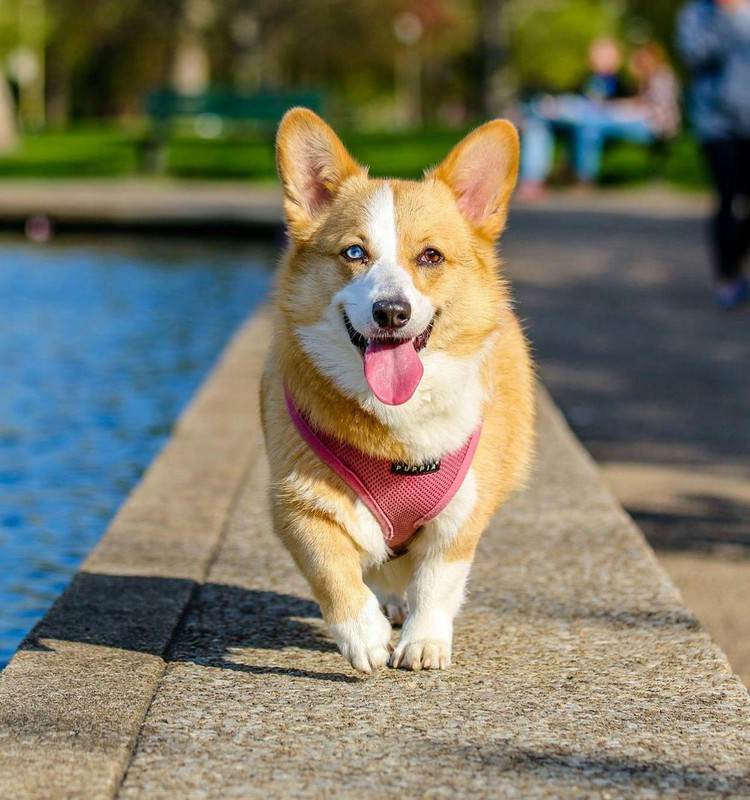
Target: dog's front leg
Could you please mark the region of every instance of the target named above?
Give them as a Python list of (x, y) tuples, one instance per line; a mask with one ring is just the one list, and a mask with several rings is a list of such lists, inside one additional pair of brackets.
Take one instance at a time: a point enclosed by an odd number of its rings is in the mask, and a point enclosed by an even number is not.
[(295, 514), (281, 529), (285, 543), (307, 579), (320, 606), (324, 619), (340, 650), (357, 671), (372, 674), (387, 665), (391, 651), (391, 626), (381, 610), (376, 595), (364, 584), (360, 553), (351, 538), (335, 523), (313, 516)]
[(417, 538), (409, 553), (413, 568), (407, 588), (408, 614), (402, 629), (401, 638), (391, 658), (391, 666), (417, 670), (422, 669), (445, 669), (451, 665), (453, 623), (465, 597), (466, 585), (477, 544), (493, 509), (487, 504), (477, 510), (477, 487), (471, 470), (459, 491), (448, 506)]
[(453, 621), (464, 599), (466, 583), (471, 565), (471, 560), (449, 560), (448, 554), (440, 550), (431, 549), (415, 557), (415, 569), (407, 588), (409, 612), (403, 627), (400, 641), (391, 658), (391, 666), (416, 670), (425, 669), (444, 669), (450, 666), (453, 630)]

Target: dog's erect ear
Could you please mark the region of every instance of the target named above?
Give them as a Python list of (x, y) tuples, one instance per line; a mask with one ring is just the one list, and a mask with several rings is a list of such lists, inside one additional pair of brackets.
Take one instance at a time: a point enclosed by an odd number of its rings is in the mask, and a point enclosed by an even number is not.
[(518, 134), (513, 124), (504, 120), (494, 120), (483, 125), (468, 135), (455, 147), (441, 164), (429, 172), (427, 177), (434, 177), (446, 183), (455, 195), (459, 209), (473, 227), (486, 237), (494, 239), (499, 235), (505, 225), (509, 200), (517, 180), (520, 150)]
[(310, 110), (303, 108), (293, 108), (285, 114), (278, 129), (276, 145), (278, 171), (283, 186), (285, 211), (292, 234), (301, 233), (329, 206), (342, 183), (352, 175), (365, 173), (364, 169), (354, 161), (338, 137), (324, 121)]

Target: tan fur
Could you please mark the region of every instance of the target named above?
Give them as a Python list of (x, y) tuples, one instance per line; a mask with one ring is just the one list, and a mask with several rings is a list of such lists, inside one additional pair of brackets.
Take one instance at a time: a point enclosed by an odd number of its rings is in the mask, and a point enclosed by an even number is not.
[[(262, 387), (262, 414), (272, 478), (271, 501), (275, 529), (310, 583), (327, 623), (333, 625), (357, 618), (371, 595), (363, 580), (363, 571), (374, 568), (350, 534), (355, 523), (355, 493), (305, 445), (290, 420), (284, 403), (284, 384), (315, 428), (334, 433), (374, 456), (403, 461), (409, 454), (390, 429), (341, 392), (316, 366), (303, 350), (294, 329), (319, 321), (332, 296), (366, 266), (346, 262), (338, 254), (350, 244), (367, 245), (363, 219), (368, 202), (384, 181), (370, 179), (327, 126), (308, 110), (294, 109), (283, 119), (278, 136), (278, 159), (291, 242), (278, 276), (274, 333)], [(441, 310), (427, 348), (463, 358), (487, 352), (482, 371), (485, 393), (483, 430), (472, 468), (477, 480), (477, 501), (471, 516), (457, 537), (444, 545), (442, 556), (446, 562), (471, 560), (478, 540), (496, 509), (523, 480), (531, 457), (533, 421), (533, 376), (526, 342), (512, 310), (507, 285), (500, 275), (495, 240), (504, 225), (518, 164), (518, 137), (509, 122), (494, 121), (476, 131), (454, 149), (446, 160), (419, 182), (389, 180), (395, 202), (400, 266), (408, 270), (415, 284)], [(482, 162), (498, 171), (498, 185), (471, 190), (474, 172)], [(434, 269), (418, 265), (417, 258), (426, 245), (443, 252), (447, 263)], [(425, 535), (416, 538), (411, 560), (430, 546)]]

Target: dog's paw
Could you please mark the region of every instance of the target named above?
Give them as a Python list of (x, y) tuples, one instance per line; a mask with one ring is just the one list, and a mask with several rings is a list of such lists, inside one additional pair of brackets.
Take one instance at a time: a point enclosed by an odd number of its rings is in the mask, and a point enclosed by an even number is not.
[(399, 643), (390, 659), (390, 666), (397, 668), (410, 669), (416, 671), (423, 669), (447, 669), (451, 663), (451, 642), (435, 639), (423, 639), (412, 641), (406, 636)]
[(331, 624), (329, 628), (341, 652), (349, 661), (355, 670), (368, 674), (373, 674), (387, 665), (392, 649), (390, 642), (391, 638), (391, 626), (381, 610), (376, 598), (373, 594), (358, 617), (342, 623)]
[(387, 617), (393, 626), (399, 627), (403, 625), (406, 619), (408, 611), (407, 600), (403, 597), (399, 597), (395, 595), (388, 595), (385, 599), (381, 598), (381, 610)]

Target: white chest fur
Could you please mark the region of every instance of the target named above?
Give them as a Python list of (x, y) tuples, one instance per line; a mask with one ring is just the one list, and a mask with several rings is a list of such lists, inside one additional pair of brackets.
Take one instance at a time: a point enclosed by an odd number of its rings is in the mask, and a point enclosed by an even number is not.
[(426, 461), (439, 458), (461, 446), (479, 425), (485, 393), (481, 375), (481, 367), (490, 343), (477, 355), (461, 358), (442, 352), (430, 352), (429, 346), (421, 355), (425, 373), (413, 397), (400, 406), (386, 406), (376, 399), (365, 380), (362, 356), (352, 345), (347, 336), (339, 310), (332, 306), (321, 321), (308, 326), (300, 327), (296, 331), (303, 348), (319, 369), (343, 391), (390, 428), (395, 438), (404, 444), (415, 461)]

